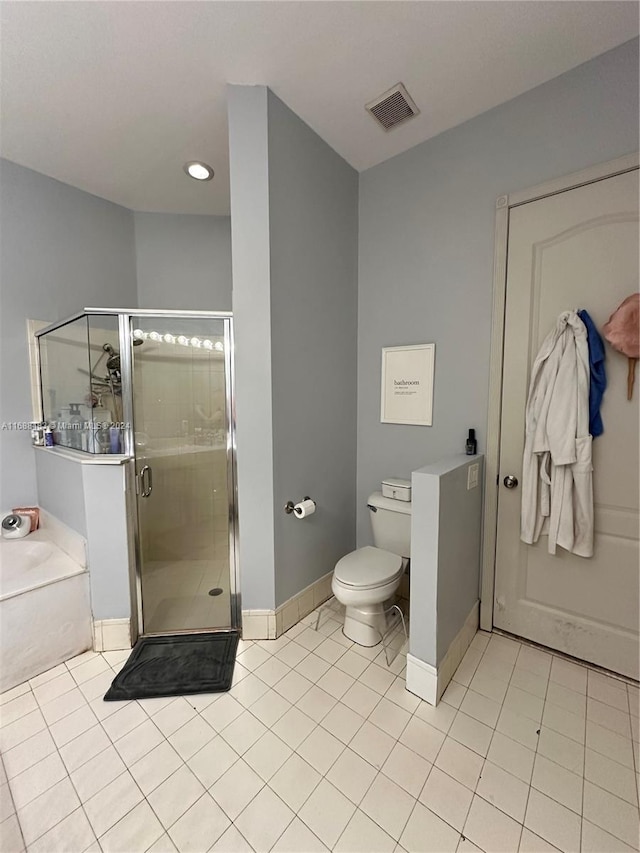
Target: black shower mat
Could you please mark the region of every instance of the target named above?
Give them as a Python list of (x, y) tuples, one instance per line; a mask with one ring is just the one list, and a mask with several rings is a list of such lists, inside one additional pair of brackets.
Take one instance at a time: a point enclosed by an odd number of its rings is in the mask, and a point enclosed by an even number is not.
[(190, 694), (228, 691), (231, 685), (239, 636), (237, 631), (211, 633), (167, 635), (141, 638), (137, 643), (123, 668), (116, 677), (104, 697), (104, 701), (118, 701)]

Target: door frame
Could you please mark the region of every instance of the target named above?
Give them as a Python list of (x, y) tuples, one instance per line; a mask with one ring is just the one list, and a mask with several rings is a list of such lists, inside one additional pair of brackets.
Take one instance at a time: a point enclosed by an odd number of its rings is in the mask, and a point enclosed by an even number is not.
[(640, 154), (636, 152), (509, 194), (499, 196), (496, 201), (494, 252), (492, 328), (491, 334), (490, 370), (485, 471), (483, 539), (481, 562), (480, 629), (491, 632), (493, 625), (498, 511), (503, 365), (504, 348), (509, 218), (511, 209), (521, 205), (638, 169), (640, 165)]
[[(126, 466), (126, 505), (129, 549), (129, 569), (131, 604), (131, 641), (133, 646), (140, 636), (150, 636), (143, 631), (141, 561), (141, 548), (136, 490), (136, 474), (133, 368), (132, 319), (138, 317), (204, 318), (224, 321), (225, 348), (224, 352), (225, 378), (227, 482), (229, 513), (230, 626), (221, 630), (238, 630), (241, 626), (241, 599), (238, 550), (239, 534), (237, 483), (234, 352), (233, 312), (218, 311), (143, 309), (95, 309), (96, 312), (117, 314), (119, 319), (119, 337), (121, 361), (123, 411), (123, 419), (129, 426), (124, 432), (124, 452), (127, 457)], [(203, 633), (210, 629), (188, 630), (170, 633)]]

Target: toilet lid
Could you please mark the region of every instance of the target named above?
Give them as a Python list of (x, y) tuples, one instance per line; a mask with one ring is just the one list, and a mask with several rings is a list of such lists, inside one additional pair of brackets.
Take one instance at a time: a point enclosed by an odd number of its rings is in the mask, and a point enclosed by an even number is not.
[(335, 578), (345, 585), (364, 588), (372, 588), (383, 585), (394, 579), (402, 569), (402, 557), (390, 552), (370, 546), (366, 546), (350, 553), (337, 562), (334, 572)]

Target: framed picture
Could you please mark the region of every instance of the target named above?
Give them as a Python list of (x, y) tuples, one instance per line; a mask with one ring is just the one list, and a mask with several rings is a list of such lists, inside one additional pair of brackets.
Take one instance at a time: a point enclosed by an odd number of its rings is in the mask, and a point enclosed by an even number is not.
[(381, 422), (388, 423), (432, 426), (435, 343), (409, 346), (388, 347), (382, 348), (381, 393)]

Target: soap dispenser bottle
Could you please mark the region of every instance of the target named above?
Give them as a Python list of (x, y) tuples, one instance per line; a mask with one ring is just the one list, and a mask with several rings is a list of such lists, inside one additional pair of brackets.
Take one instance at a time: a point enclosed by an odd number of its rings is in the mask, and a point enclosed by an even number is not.
[(468, 432), (468, 437), (466, 441), (465, 449), (466, 455), (476, 455), (477, 451), (477, 443), (475, 435), (475, 429), (470, 428)]

